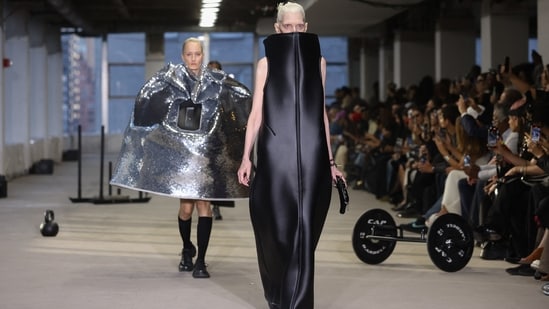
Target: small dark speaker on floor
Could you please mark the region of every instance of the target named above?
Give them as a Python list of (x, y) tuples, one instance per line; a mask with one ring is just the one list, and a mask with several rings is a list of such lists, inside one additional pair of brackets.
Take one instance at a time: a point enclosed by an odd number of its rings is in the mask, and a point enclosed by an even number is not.
[(0, 175), (0, 198), (6, 198), (7, 196), (7, 181), (5, 177), (6, 176)]
[(49, 159), (42, 159), (32, 165), (29, 171), (30, 174), (53, 174), (53, 170), (54, 164), (53, 160)]
[(71, 149), (64, 151), (62, 154), (62, 161), (77, 161), (78, 159), (78, 150), (76, 149)]

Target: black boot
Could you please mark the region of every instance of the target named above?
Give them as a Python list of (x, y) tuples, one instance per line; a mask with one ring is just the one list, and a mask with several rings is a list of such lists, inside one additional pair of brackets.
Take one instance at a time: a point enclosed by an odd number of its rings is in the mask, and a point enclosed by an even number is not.
[(186, 271), (193, 271), (193, 263), (192, 259), (197, 253), (196, 247), (192, 243), (190, 239), (192, 217), (187, 220), (182, 220), (178, 215), (178, 222), (180, 235), (182, 239), (183, 243), (183, 249), (181, 255), (181, 260), (179, 266), (179, 272)]
[(213, 215), (216, 221), (217, 220), (221, 220), (223, 219), (221, 214), (220, 209), (218, 205), (213, 205), (212, 209)]
[(207, 266), (204, 260), (199, 260), (197, 259), (194, 269), (193, 274), (192, 274), (194, 278), (208, 278), (211, 276), (210, 275), (207, 270)]
[(193, 247), (187, 248), (183, 248), (181, 256), (182, 254), (181, 260), (179, 266), (179, 270), (180, 272), (187, 271), (192, 271), (194, 267), (192, 258), (196, 255), (196, 249), (194, 245), (190, 245)]
[(208, 245), (212, 227), (212, 217), (199, 217), (198, 220), (197, 231), (197, 235), (198, 253), (194, 270), (193, 275), (194, 278), (209, 278), (210, 276), (206, 268), (205, 257)]

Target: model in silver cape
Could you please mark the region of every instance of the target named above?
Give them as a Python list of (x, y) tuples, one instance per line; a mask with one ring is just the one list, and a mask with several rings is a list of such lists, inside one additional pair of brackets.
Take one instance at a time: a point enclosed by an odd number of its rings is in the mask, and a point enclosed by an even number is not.
[(110, 183), (116, 186), (183, 199), (220, 200), (233, 200), (248, 197), (248, 190), (239, 184), (235, 177), (241, 160), (247, 120), (251, 106), (251, 95), (248, 89), (222, 71), (202, 67), (199, 77), (192, 74), (184, 64), (168, 64), (145, 83), (137, 96), (133, 112), (124, 136), (119, 156)]

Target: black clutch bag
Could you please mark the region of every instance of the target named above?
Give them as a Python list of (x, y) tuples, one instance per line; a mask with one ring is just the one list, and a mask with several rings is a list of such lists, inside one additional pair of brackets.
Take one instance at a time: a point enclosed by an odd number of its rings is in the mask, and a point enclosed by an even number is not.
[(348, 191), (347, 190), (346, 185), (342, 178), (341, 177), (337, 177), (336, 182), (336, 186), (338, 190), (340, 202), (340, 214), (344, 214), (348, 205), (349, 201)]

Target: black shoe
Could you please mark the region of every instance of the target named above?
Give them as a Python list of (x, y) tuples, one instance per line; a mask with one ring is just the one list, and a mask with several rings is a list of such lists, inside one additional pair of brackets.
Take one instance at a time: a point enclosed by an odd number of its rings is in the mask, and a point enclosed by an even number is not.
[(408, 207), (409, 206), (409, 202), (406, 203), (397, 205), (391, 208), (391, 210), (396, 211), (402, 211)]
[(481, 242), (492, 241), (498, 241), (502, 239), (502, 236), (495, 230), (494, 229), (487, 226), (481, 225), (473, 230), (474, 237), (477, 241)]
[(269, 309), (279, 309), (280, 307), (280, 305), (278, 303), (270, 302), (267, 304), (269, 305)]
[(540, 279), (548, 274), (543, 272), (542, 272), (538, 270), (535, 270), (534, 277), (534, 279), (538, 280), (542, 280)]
[(364, 182), (362, 180), (358, 180), (352, 188), (354, 190), (363, 190), (365, 189)]
[(398, 213), (397, 212), (397, 217), (402, 218), (415, 218), (421, 215), (420, 214), (414, 207), (409, 207), (407, 208), (406, 208), (402, 211)]
[(505, 261), (511, 264), (519, 264), (519, 261), (522, 259), (519, 257), (510, 257), (508, 256), (504, 258)]
[(210, 278), (210, 275), (207, 270), (207, 266), (204, 261), (201, 261), (197, 260), (194, 269), (193, 274), (192, 274), (194, 278)]
[(482, 259), (489, 260), (503, 260), (507, 255), (507, 249), (504, 243), (501, 242), (487, 241), (481, 245), (482, 250), (481, 248), (480, 256)]
[(534, 276), (536, 271), (533, 269), (528, 265), (520, 265), (515, 267), (506, 269), (506, 272), (511, 275), (528, 276)]
[(390, 194), (390, 202), (391, 204), (396, 206), (400, 204), (403, 200), (403, 197), (401, 192), (396, 192), (398, 193), (394, 193)]
[(215, 205), (212, 208), (213, 216), (215, 220), (222, 220), (222, 216), (220, 212), (219, 206)]
[(191, 248), (183, 248), (181, 256), (182, 254), (181, 260), (179, 266), (179, 270), (180, 272), (187, 271), (192, 271), (194, 267), (192, 259), (196, 254), (196, 248), (193, 244)]

